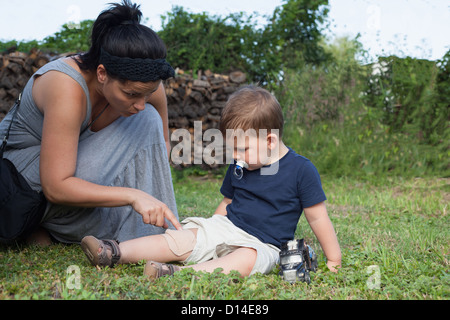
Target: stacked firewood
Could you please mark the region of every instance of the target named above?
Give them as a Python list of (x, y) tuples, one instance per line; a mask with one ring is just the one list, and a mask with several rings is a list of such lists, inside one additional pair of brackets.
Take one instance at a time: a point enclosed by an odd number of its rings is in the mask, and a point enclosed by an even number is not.
[(0, 120), (3, 119), (6, 114), (12, 106), (20, 93), (33, 73), (50, 61), (52, 57), (37, 50), (33, 50), (28, 54), (21, 52), (0, 53)]
[[(222, 111), (230, 95), (234, 93), (238, 88), (246, 82), (246, 74), (240, 71), (234, 71), (227, 75), (214, 73), (209, 70), (197, 72), (196, 77), (189, 73), (185, 73), (183, 70), (177, 69), (175, 77), (168, 80), (165, 83), (166, 92), (168, 100), (169, 124), (170, 131), (172, 137), (174, 131), (180, 129), (186, 129), (190, 132), (191, 144), (191, 160), (184, 163), (175, 165), (175, 167), (187, 167), (194, 164), (194, 160), (195, 150), (203, 150), (212, 142), (208, 141), (197, 141), (200, 134), (200, 138), (207, 129), (217, 129)], [(216, 153), (220, 152), (221, 163), (207, 164), (203, 161), (201, 166), (209, 168), (217, 167), (224, 163), (225, 153), (225, 148), (218, 150), (214, 150), (216, 154), (211, 156), (220, 156)], [(171, 142), (173, 147), (180, 142), (176, 140)], [(194, 129), (202, 131), (200, 132), (194, 132)], [(197, 134), (197, 139), (193, 134)], [(200, 144), (200, 146), (194, 144)]]
[(166, 81), (165, 86), (168, 99), (169, 113), (169, 126), (172, 128), (193, 128), (194, 121), (201, 121), (203, 125), (204, 129), (211, 128), (217, 128), (222, 110), (229, 96), (236, 91), (238, 87), (246, 81), (246, 76), (243, 72), (237, 71), (233, 72), (228, 75), (216, 74), (208, 70), (204, 72), (199, 71), (196, 78), (182, 70), (177, 69), (175, 77)]

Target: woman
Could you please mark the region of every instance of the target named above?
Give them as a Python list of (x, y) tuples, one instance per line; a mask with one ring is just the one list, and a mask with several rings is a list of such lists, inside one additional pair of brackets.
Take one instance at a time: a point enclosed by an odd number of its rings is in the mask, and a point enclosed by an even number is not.
[[(40, 226), (57, 240), (63, 242), (79, 242), (87, 233), (121, 241), (145, 235), (163, 233), (168, 226), (179, 228), (178, 217), (168, 161), (169, 146), (167, 104), (162, 81), (174, 75), (173, 69), (165, 60), (166, 50), (162, 41), (151, 29), (139, 24), (142, 14), (137, 5), (124, 0), (122, 4), (115, 4), (100, 14), (92, 29), (91, 48), (87, 53), (50, 62), (34, 74), (24, 89), (21, 104), (12, 127), (5, 157), (12, 161), (34, 190), (42, 190), (49, 202)], [(1, 124), (0, 133), (5, 132), (12, 118), (10, 113)], [(38, 234), (38, 241), (47, 241), (43, 233), (41, 228)]]

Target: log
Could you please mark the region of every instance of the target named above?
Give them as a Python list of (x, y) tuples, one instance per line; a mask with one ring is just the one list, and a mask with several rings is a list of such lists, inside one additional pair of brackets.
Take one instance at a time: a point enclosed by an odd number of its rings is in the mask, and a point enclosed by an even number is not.
[(19, 94), (23, 89), (31, 76), (40, 68), (52, 59), (61, 57), (66, 55), (55, 55), (47, 54), (35, 49), (33, 49), (29, 54), (13, 50), (8, 50), (4, 53), (0, 53), (0, 122), (13, 105)]
[(230, 74), (230, 80), (235, 83), (241, 84), (245, 82), (246, 80), (246, 74), (240, 71), (236, 71), (231, 73)]

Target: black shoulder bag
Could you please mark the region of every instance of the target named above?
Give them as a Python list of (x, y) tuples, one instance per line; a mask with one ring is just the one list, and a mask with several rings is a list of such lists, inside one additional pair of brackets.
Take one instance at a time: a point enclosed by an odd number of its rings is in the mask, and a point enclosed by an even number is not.
[(3, 157), (12, 124), (17, 114), (21, 99), (21, 93), (15, 104), (15, 108), (12, 118), (0, 149), (0, 240), (5, 241), (23, 240), (32, 233), (38, 227), (46, 208), (47, 201), (42, 192), (33, 191), (24, 178), (17, 170), (13, 163)]

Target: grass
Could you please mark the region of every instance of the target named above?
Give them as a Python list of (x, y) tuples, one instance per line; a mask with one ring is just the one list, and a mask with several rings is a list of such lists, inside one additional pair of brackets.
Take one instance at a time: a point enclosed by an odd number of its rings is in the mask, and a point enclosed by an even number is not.
[[(450, 284), (449, 269), (449, 219), (450, 179), (428, 178), (421, 179), (383, 178), (379, 177), (368, 180), (353, 178), (337, 178), (322, 176), (324, 187), (328, 197), (328, 210), (338, 235), (343, 255), (343, 265), (338, 275), (327, 271), (323, 254), (304, 217), (300, 219), (296, 236), (306, 238), (319, 255), (319, 271), (312, 274), (312, 284), (298, 283), (291, 285), (280, 278), (275, 269), (270, 275), (258, 275), (248, 278), (240, 278), (237, 274), (225, 275), (218, 272), (207, 274), (184, 270), (173, 277), (163, 278), (151, 283), (142, 275), (144, 262), (133, 265), (121, 265), (114, 268), (98, 269), (89, 265), (79, 246), (58, 244), (46, 248), (18, 245), (0, 247), (0, 300), (40, 299), (89, 300), (242, 300), (301, 300), (305, 299), (322, 300), (375, 300), (423, 300), (448, 300)], [(219, 189), (221, 177), (175, 174), (174, 181), (180, 216), (210, 216), (220, 201)]]
[(314, 162), (321, 174), (329, 174), (334, 176), (366, 178), (380, 176), (423, 177), (427, 176), (450, 177), (450, 147), (448, 142), (433, 146), (419, 142), (415, 136), (406, 134), (389, 132), (388, 128), (380, 124), (374, 124), (361, 115), (350, 115), (341, 123), (334, 121), (324, 122), (309, 129), (295, 124), (286, 126), (286, 144), (290, 146)]

